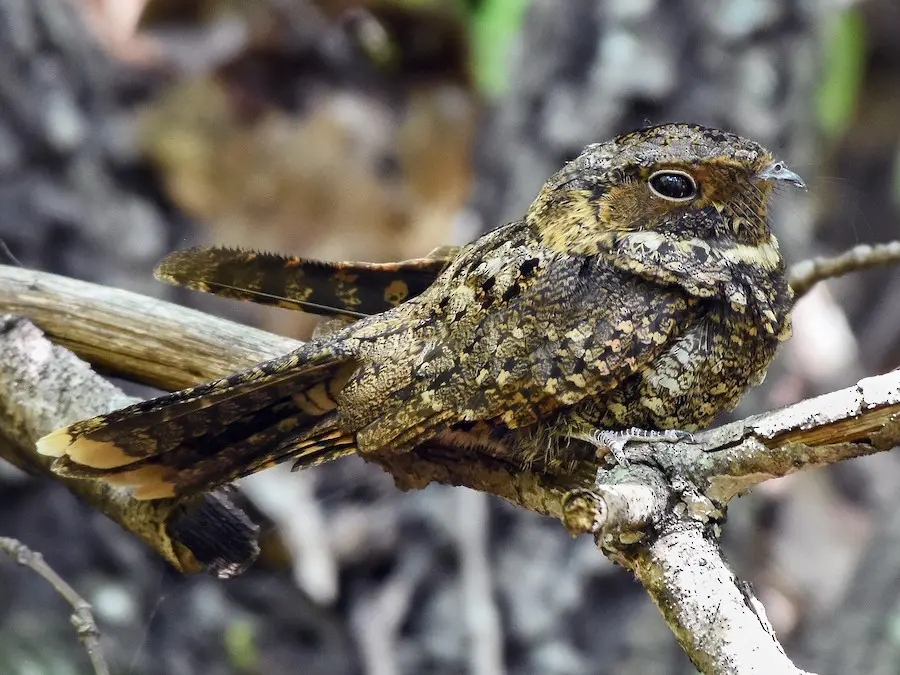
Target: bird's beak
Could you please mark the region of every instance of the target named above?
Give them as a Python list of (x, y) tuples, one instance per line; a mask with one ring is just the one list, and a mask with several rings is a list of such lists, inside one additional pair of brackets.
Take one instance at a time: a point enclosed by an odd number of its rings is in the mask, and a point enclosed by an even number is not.
[(799, 175), (788, 169), (783, 161), (776, 161), (755, 175), (754, 178), (759, 180), (782, 181), (791, 184), (800, 189), (806, 189), (805, 183)]

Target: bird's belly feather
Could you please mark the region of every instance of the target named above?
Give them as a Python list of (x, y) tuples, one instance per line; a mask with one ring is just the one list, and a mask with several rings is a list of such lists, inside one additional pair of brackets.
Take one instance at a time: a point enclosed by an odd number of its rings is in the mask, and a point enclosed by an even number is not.
[(598, 403), (598, 407), (605, 410), (599, 426), (616, 428), (637, 427), (651, 429), (671, 429), (694, 430), (708, 426), (719, 413), (734, 409), (747, 389), (761, 382), (768, 366), (775, 355), (779, 340), (772, 336), (753, 329), (744, 316), (729, 314), (709, 315), (678, 338), (668, 350)]

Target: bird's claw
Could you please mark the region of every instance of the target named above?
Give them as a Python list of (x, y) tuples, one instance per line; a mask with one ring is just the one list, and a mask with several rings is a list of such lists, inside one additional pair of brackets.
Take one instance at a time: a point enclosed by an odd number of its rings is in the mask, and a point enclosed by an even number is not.
[(625, 452), (626, 445), (630, 442), (693, 442), (693, 436), (690, 432), (669, 429), (661, 431), (636, 428), (631, 428), (624, 430), (595, 429), (592, 433), (580, 437), (597, 447), (607, 449), (619, 465), (627, 467), (630, 463)]

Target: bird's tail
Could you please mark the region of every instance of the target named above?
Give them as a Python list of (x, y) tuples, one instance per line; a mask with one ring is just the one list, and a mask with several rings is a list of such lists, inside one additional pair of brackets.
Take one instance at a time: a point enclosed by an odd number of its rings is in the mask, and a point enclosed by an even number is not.
[(53, 466), (58, 473), (80, 477), (101, 477), (112, 484), (131, 488), (137, 500), (191, 496), (292, 458), (301, 466), (315, 465), (355, 452), (355, 437), (341, 428), (336, 397), (359, 363), (311, 344), (292, 353), (219, 380), (143, 402), (104, 415), (70, 425), (38, 440), (38, 451), (58, 458)]
[(386, 311), (419, 294), (431, 285), (458, 249), (454, 247), (437, 248), (429, 257), (392, 263), (328, 262), (295, 258), (269, 253), (214, 247), (200, 247), (174, 252), (158, 264), (155, 273), (157, 278), (166, 282), (225, 297), (322, 315), (357, 318)]

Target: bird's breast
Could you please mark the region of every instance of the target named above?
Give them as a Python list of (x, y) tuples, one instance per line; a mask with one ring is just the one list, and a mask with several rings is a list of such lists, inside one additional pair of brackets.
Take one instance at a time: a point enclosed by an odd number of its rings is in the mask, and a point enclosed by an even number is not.
[(688, 328), (660, 355), (608, 396), (604, 406), (606, 411), (602, 425), (613, 427), (670, 428), (692, 430), (709, 426), (719, 413), (734, 409), (747, 389), (760, 383), (777, 350), (780, 338), (760, 329), (747, 315), (721, 308), (707, 313)]

